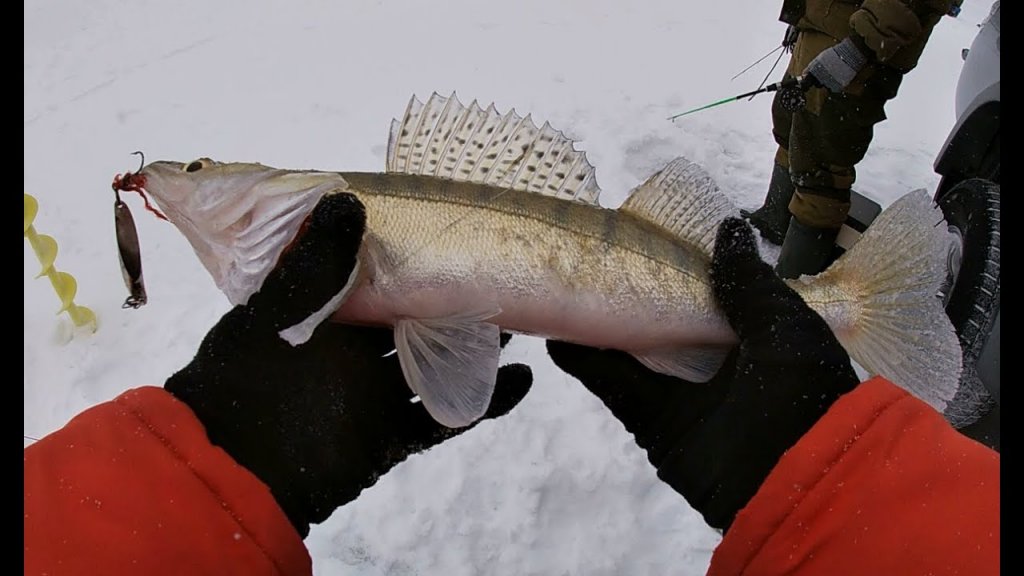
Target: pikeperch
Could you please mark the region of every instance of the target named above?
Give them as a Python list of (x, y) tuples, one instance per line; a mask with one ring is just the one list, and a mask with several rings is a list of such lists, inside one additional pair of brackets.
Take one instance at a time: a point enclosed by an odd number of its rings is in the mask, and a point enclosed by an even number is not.
[[(397, 352), (408, 384), (436, 420), (449, 427), (468, 426), (488, 408), (498, 368), (501, 330), (626, 351), (655, 371), (702, 383), (714, 375), (738, 339), (714, 303), (707, 272), (718, 223), (738, 211), (702, 168), (680, 157), (637, 187), (618, 210), (600, 207), (594, 168), (572, 141), (546, 123), (541, 128), (512, 111), (505, 114), (435, 94), (424, 105), (414, 97), (401, 121), (392, 121), (385, 174), (278, 169), (254, 163), (223, 163), (204, 158), (187, 163), (154, 161), (118, 183), (124, 189), (145, 190), (188, 240), (216, 283), (233, 304), (244, 303), (259, 287), (323, 194), (351, 192), (366, 206), (367, 226), (357, 268), (345, 289), (312, 318), (281, 333), (292, 343), (302, 342), (322, 320), (393, 327)], [(853, 359), (868, 372), (886, 376), (941, 411), (958, 388), (962, 351), (937, 295), (944, 276), (948, 236), (941, 212), (921, 189), (897, 200), (873, 223), (855, 246), (823, 273), (789, 283), (827, 322)]]

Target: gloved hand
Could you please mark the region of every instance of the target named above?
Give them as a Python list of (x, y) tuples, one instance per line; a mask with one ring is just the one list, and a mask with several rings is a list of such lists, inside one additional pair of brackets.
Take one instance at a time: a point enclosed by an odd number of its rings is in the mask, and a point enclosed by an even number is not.
[(808, 65), (804, 71), (802, 76), (819, 84), (834, 93), (843, 92), (853, 79), (868, 62), (872, 56), (872, 52), (856, 34), (852, 34), (838, 44), (819, 53)]
[(728, 529), (738, 511), (746, 505), (782, 455), (807, 432), (839, 396), (853, 389), (859, 383), (849, 358), (824, 321), (760, 259), (752, 231), (742, 219), (727, 219), (718, 229), (710, 279), (717, 302), (741, 340), (720, 371), (708, 384), (694, 384), (650, 371), (628, 354), (548, 341), (548, 352), (557, 366), (578, 379), (605, 404), (635, 438), (662, 479), (682, 495), (713, 528)]
[[(342, 290), (354, 266), (366, 222), (363, 207), (354, 196), (342, 193), (324, 197), (313, 212), (306, 232), (246, 304), (233, 308), (206, 335), (193, 361), (166, 381), (164, 388), (190, 406), (205, 427), (209, 438), (266, 484), (302, 537), (308, 534), (309, 524), (322, 522), (338, 507), (350, 501), (401, 460), (469, 429), (452, 430), (436, 423), (420, 403), (413, 403), (396, 355), (385, 357), (394, 347), (392, 330), (322, 323), (307, 342), (294, 348), (277, 334), (306, 318)], [(504, 415), (524, 397), (533, 383), (530, 369), (520, 364), (501, 367), (486, 419)]]
[(799, 35), (799, 29), (794, 25), (789, 25), (785, 33), (782, 45), (784, 52), (790, 53), (793, 51)]

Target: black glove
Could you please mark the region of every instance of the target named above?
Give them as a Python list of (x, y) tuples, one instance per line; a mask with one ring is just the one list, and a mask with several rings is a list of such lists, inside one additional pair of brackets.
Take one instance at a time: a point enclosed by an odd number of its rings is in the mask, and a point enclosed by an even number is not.
[[(246, 304), (231, 309), (206, 335), (193, 362), (167, 380), (164, 388), (189, 405), (206, 428), (209, 438), (264, 482), (303, 538), (308, 534), (309, 523), (319, 523), (407, 456), (428, 448), (470, 428), (453, 430), (436, 423), (421, 404), (409, 402), (413, 395), (405, 382), (396, 354), (385, 357), (395, 347), (391, 329), (344, 326), (324, 321), (305, 344), (294, 347), (279, 337), (279, 331), (299, 323), (341, 291), (354, 267), (366, 220), (362, 206), (353, 195), (341, 193), (324, 197), (313, 212), (308, 230)], [(524, 397), (533, 382), (530, 369), (523, 365), (502, 366), (486, 419), (505, 414)]]
[(819, 53), (808, 65), (803, 73), (803, 77), (814, 80), (818, 84), (835, 93), (842, 93), (871, 58), (872, 53), (859, 36), (852, 34), (840, 43)]
[(660, 478), (685, 497), (713, 528), (727, 529), (738, 511), (748, 503), (783, 453), (804, 435), (839, 396), (851, 390), (859, 383), (848, 356), (824, 321), (760, 259), (752, 231), (742, 219), (729, 218), (719, 227), (711, 269), (711, 280), (715, 297), (741, 341), (718, 374), (707, 384), (695, 384), (652, 372), (624, 352), (600, 350), (549, 340), (548, 351), (557, 366), (575, 377), (603, 401), (647, 453)]

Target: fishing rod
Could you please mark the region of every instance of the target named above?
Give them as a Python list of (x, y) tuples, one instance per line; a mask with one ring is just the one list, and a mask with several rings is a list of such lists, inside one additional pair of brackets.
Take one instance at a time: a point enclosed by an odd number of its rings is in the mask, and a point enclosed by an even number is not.
[(724, 99), (668, 117), (668, 120), (673, 121), (679, 117), (734, 101), (754, 96), (762, 93), (779, 91), (783, 108), (789, 111), (794, 112), (804, 108), (806, 104), (806, 96), (805, 92), (816, 84), (816, 79), (812, 76), (807, 75), (799, 77), (789, 77), (779, 82), (768, 85), (753, 91)]

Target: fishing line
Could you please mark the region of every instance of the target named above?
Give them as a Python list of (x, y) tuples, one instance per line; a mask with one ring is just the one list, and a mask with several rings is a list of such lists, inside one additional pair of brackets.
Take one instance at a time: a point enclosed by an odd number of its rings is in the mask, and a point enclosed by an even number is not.
[[(742, 71), (732, 77), (730, 81), (734, 80), (773, 54), (784, 47), (782, 44), (760, 58), (756, 61), (742, 70)], [(782, 54), (780, 54), (779, 57), (781, 59)]]
[[(781, 59), (785, 51), (778, 55), (778, 57), (772, 66), (759, 85), (758, 90), (762, 89), (770, 76), (771, 76)], [(753, 99), (756, 94), (749, 96), (748, 101)]]

